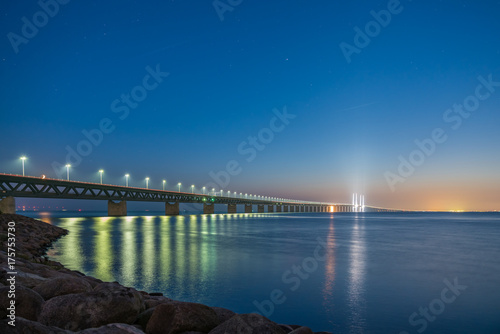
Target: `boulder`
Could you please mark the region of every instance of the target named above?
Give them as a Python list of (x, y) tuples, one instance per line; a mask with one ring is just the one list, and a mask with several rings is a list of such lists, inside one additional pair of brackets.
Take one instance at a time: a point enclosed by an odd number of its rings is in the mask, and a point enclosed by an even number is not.
[(79, 332), (81, 334), (128, 334), (126, 333), (135, 334), (144, 334), (144, 332), (133, 326), (127, 324), (115, 323), (114, 324), (110, 324), (96, 328), (92, 328), (84, 330)]
[(314, 334), (312, 330), (309, 327), (303, 326), (296, 329), (295, 329), (291, 332), (288, 334)]
[[(16, 317), (21, 317), (30, 320), (37, 320), (37, 317), (40, 313), (44, 300), (39, 294), (32, 290), (28, 288), (21, 286), (16, 286), (15, 295), (15, 313)], [(10, 306), (10, 301), (13, 300), (8, 297), (10, 288), (9, 286), (5, 286), (0, 288), (0, 319), (4, 319), (8, 316), (10, 311), (6, 309)]]
[(46, 300), (62, 295), (78, 293), (84, 292), (88, 292), (92, 291), (92, 286), (86, 280), (68, 275), (64, 277), (57, 277), (46, 281), (36, 286), (33, 290), (37, 292)]
[(28, 320), (18, 316), (15, 322), (15, 327), (8, 324), (9, 319), (1, 320), (0, 323), (0, 333), (5, 334), (60, 334), (69, 334), (74, 332), (66, 331), (56, 327), (51, 327), (43, 325), (38, 322)]
[(293, 331), (294, 327), (293, 329), (290, 325), (283, 324), (279, 324), (280, 327), (284, 330), (285, 330), (286, 333), (291, 333), (289, 332)]
[(139, 315), (136, 322), (139, 325), (143, 328), (145, 329), (147, 327), (147, 323), (148, 323), (155, 309), (155, 307), (154, 307), (146, 310)]
[[(21, 268), (16, 268), (16, 285), (21, 285), (25, 287), (32, 288), (37, 285), (47, 280), (47, 279), (36, 274), (24, 272)], [(9, 271), (7, 267), (0, 267), (0, 282), (5, 285), (9, 285), (7, 279), (11, 276), (6, 273)]]
[(86, 281), (90, 283), (90, 285), (94, 288), (98, 285), (103, 283), (103, 281), (90, 276), (86, 276), (82, 278), (86, 280)]
[(286, 331), (277, 324), (262, 316), (261, 315), (252, 313), (253, 314), (240, 314), (235, 316), (223, 323), (218, 326), (209, 332), (209, 334), (243, 333), (248, 334), (286, 334)]
[(74, 331), (97, 327), (112, 323), (122, 323), (131, 324), (135, 322), (138, 316), (144, 309), (144, 303), (141, 294), (134, 289), (125, 287), (112, 283), (101, 283), (93, 291), (75, 294), (69, 294), (56, 297), (46, 301), (38, 318), (41, 323), (46, 325), (55, 326)]
[(148, 295), (150, 296), (145, 296), (145, 308), (147, 309), (158, 306), (158, 305), (166, 303), (170, 303), (174, 302), (173, 300), (163, 296), (154, 296)]
[(234, 316), (236, 315), (236, 313), (228, 309), (219, 307), (212, 307), (212, 308), (216, 313), (218, 317), (219, 323), (220, 324), (228, 320)]
[(191, 331), (195, 331), (207, 333), (208, 332), (218, 325), (218, 317), (215, 311), (209, 307), (201, 304), (185, 302), (172, 302), (174, 303), (161, 304), (156, 307), (146, 327), (146, 333), (151, 334), (171, 334), (182, 333)]

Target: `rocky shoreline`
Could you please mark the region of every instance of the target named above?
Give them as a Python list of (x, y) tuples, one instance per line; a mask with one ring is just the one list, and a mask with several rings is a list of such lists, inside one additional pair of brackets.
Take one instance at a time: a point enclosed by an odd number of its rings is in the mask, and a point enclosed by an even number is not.
[[(95, 333), (113, 334), (124, 333), (171, 334), (181, 333), (190, 334), (256, 333), (263, 334), (313, 334), (310, 328), (303, 326), (278, 324), (258, 314), (237, 314), (227, 309), (199, 304), (172, 300), (159, 293), (149, 293), (122, 286), (117, 282), (104, 282), (100, 280), (66, 268), (61, 264), (47, 259), (44, 254), (54, 241), (67, 234), (67, 230), (30, 218), (19, 215), (7, 214), (0, 214), (0, 333), (35, 333), (39, 334), (78, 333), (90, 334)], [(15, 253), (15, 264), (9, 257)], [(16, 242), (13, 250), (8, 248), (13, 246), (12, 242)], [(315, 334), (327, 334), (327, 332), (316, 332)], [(11, 307), (14, 299), (16, 307)], [(14, 270), (16, 275), (9, 274)]]

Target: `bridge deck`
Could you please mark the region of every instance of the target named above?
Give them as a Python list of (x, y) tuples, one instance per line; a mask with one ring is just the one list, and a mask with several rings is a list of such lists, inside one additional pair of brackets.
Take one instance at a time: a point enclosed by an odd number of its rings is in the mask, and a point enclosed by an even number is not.
[(44, 198), (71, 199), (107, 200), (120, 201), (174, 202), (189, 203), (241, 204), (274, 205), (315, 205), (328, 206), (336, 204), (314, 202), (282, 201), (219, 196), (170, 191), (103, 184), (75, 181), (6, 174), (0, 174), (0, 197), (21, 197)]

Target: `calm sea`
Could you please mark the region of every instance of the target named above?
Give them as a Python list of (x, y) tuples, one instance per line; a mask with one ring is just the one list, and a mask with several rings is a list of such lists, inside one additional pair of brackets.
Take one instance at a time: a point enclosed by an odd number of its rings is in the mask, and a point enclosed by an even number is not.
[(170, 298), (229, 308), (239, 313), (259, 312), (279, 323), (307, 325), (316, 331), (329, 331), (340, 333), (500, 333), (500, 214), (490, 213), (279, 213), (273, 214), (221, 214), (211, 215), (108, 217), (55, 217), (48, 214), (35, 214), (41, 219), (69, 230), (69, 234), (58, 241), (49, 253), (50, 257), (72, 269), (78, 270), (106, 281), (118, 281), (122, 284), (151, 292), (162, 292)]

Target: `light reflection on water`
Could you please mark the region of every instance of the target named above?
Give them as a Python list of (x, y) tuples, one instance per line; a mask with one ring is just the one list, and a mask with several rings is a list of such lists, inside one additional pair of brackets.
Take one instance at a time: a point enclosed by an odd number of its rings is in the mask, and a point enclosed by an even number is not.
[(350, 333), (361, 333), (365, 327), (365, 314), (366, 310), (365, 299), (365, 288), (364, 284), (365, 274), (365, 254), (364, 227), (357, 215), (354, 218), (354, 223), (352, 226), (352, 233), (349, 258), (350, 257), (348, 297), (348, 303), (351, 315)]
[[(317, 331), (326, 330), (338, 333), (398, 333), (402, 331), (417, 332), (408, 322), (409, 315), (439, 296), (445, 278), (452, 280), (455, 276), (470, 287), (457, 302), (447, 307), (446, 312), (430, 325), (428, 332), (485, 333), (500, 333), (500, 298), (494, 297), (500, 275), (500, 221), (498, 215), (377, 214), (320, 213), (252, 214), (166, 216), (59, 218), (44, 216), (44, 220), (70, 230), (69, 234), (59, 240), (48, 255), (70, 268), (107, 281), (118, 281), (125, 285), (152, 292), (162, 292), (170, 298), (230, 308), (241, 314), (256, 311), (255, 302), (268, 300), (273, 289), (283, 290), (286, 302), (275, 306), (270, 318), (276, 322), (305, 324)], [(292, 290), (292, 285), (282, 280), (283, 274), (313, 255), (319, 238), (324, 241), (326, 258), (306, 279), (302, 279), (298, 289)]]

